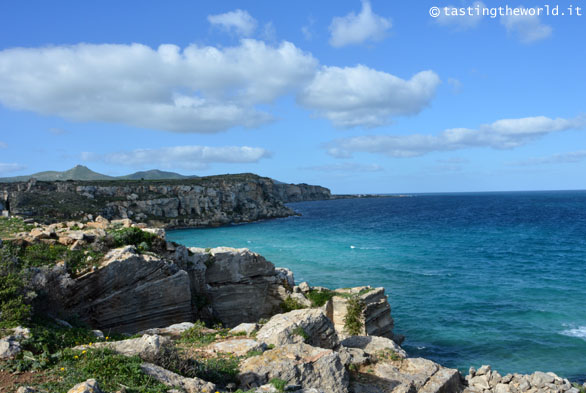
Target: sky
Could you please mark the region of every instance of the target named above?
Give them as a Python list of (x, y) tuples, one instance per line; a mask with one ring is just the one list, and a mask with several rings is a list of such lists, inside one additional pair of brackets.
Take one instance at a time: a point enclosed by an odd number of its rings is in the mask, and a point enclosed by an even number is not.
[(330, 188), (334, 193), (390, 193), (586, 189), (586, 168), (586, 17), (578, 2), (545, 3), (490, 1), (302, 1), (99, 1), (4, 1), (0, 2), (0, 177), (21, 175), (46, 170), (65, 170), (80, 164), (107, 175), (121, 175), (155, 168), (198, 176), (250, 172), (287, 182), (317, 184)]

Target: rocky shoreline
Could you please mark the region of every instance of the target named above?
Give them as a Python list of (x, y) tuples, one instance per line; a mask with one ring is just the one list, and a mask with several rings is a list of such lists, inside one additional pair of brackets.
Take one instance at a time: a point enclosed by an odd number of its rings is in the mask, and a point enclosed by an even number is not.
[[(98, 217), (92, 222), (69, 221), (47, 225), (37, 224), (28, 230), (7, 236), (0, 245), (4, 270), (16, 264), (23, 264), (22, 276), (28, 278), (24, 284), (22, 301), (30, 304), (34, 313), (70, 327), (73, 320), (93, 330), (95, 342), (62, 349), (76, 359), (90, 355), (130, 357), (140, 363), (140, 372), (171, 392), (239, 392), (358, 393), (461, 393), (531, 393), (560, 392), (579, 393), (585, 389), (551, 373), (536, 372), (530, 375), (513, 374), (501, 375), (488, 366), (472, 369), (465, 378), (457, 370), (446, 368), (428, 359), (410, 357), (400, 346), (404, 338), (395, 333), (390, 304), (383, 288), (364, 287), (331, 289), (295, 282), (293, 272), (275, 266), (260, 255), (245, 249), (221, 247), (210, 249), (190, 248), (165, 240), (165, 230), (123, 219), (114, 220)], [(0, 345), (0, 367), (4, 369), (38, 356), (26, 349), (32, 334), (25, 326), (4, 330)], [(183, 365), (218, 361), (229, 358), (234, 363), (233, 372), (217, 378)], [(102, 376), (96, 375), (67, 388), (70, 393), (103, 391), (100, 387), (110, 383)], [(41, 386), (18, 387), (19, 392), (51, 391)], [(0, 323), (6, 322), (9, 309), (0, 316)], [(67, 371), (57, 362), (55, 373)], [(115, 341), (108, 338), (115, 334), (121, 335)], [(124, 339), (124, 333), (136, 337)]]
[(330, 199), (330, 190), (323, 187), (304, 184), (286, 184), (252, 174), (210, 176), (194, 179), (133, 181), (127, 180), (77, 181), (64, 181), (44, 182), (33, 179), (27, 182), (0, 183), (0, 210), (4, 216), (17, 215), (48, 223), (67, 220), (92, 220), (99, 215), (111, 219), (130, 219), (157, 227), (174, 228), (215, 226), (291, 216), (297, 214), (285, 203)]

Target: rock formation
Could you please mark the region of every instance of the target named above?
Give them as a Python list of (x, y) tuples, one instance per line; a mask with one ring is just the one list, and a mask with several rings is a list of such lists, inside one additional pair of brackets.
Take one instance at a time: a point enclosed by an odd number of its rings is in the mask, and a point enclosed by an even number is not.
[(40, 182), (33, 179), (25, 183), (0, 183), (0, 210), (6, 210), (8, 214), (34, 217), (38, 220), (53, 220), (80, 219), (84, 217), (101, 215), (109, 219), (129, 218), (156, 226), (173, 227), (195, 227), (221, 225), (290, 216), (296, 214), (283, 203), (331, 198), (330, 191), (322, 187), (303, 184), (295, 185), (276, 182), (271, 179), (250, 174), (203, 177), (195, 179), (139, 181), (112, 180), (108, 181), (82, 181)]

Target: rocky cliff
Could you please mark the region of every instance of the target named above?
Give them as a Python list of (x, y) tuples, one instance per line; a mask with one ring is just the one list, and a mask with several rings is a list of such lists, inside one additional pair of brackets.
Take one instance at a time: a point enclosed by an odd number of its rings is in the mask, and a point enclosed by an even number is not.
[(41, 182), (33, 180), (25, 183), (0, 183), (0, 210), (5, 210), (4, 214), (27, 216), (43, 221), (90, 218), (100, 215), (110, 219), (130, 218), (136, 221), (146, 222), (154, 226), (173, 227), (190, 227), (213, 226), (289, 216), (296, 214), (284, 203), (313, 200), (331, 199), (330, 191), (323, 187), (304, 184), (287, 184), (276, 182), (271, 179), (250, 174), (214, 176), (194, 179), (138, 181), (113, 180), (109, 181), (81, 181)]

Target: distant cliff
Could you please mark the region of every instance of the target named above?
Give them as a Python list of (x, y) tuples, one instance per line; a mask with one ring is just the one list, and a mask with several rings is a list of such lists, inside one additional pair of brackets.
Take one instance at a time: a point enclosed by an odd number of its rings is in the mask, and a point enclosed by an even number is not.
[(0, 184), (0, 210), (4, 210), (13, 215), (29, 216), (41, 221), (51, 221), (83, 218), (89, 215), (95, 216), (100, 215), (110, 219), (127, 218), (163, 227), (190, 227), (213, 226), (295, 215), (294, 211), (283, 204), (290, 202), (331, 199), (330, 189), (304, 184), (286, 184), (252, 174), (214, 176), (191, 179), (175, 179), (142, 181), (134, 180), (72, 181), (45, 182), (34, 181)]

